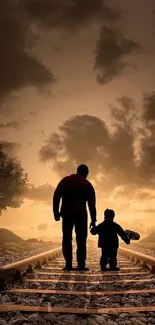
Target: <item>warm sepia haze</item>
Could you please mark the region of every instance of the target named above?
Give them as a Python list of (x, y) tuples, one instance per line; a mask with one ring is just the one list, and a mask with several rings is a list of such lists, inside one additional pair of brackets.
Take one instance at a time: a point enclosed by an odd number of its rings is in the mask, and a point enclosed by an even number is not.
[(89, 179), (96, 189), (98, 216), (98, 223), (103, 219), (103, 211), (107, 208), (113, 208), (116, 213), (116, 219), (122, 226), (140, 232), (142, 237), (155, 230), (155, 57), (155, 0), (84, 0), (63, 1), (59, 0), (8, 0), (0, 0), (0, 41), (1, 45), (0, 60), (0, 140), (3, 147), (8, 154), (17, 156), (29, 177), (29, 189), (25, 195), (23, 205), (17, 209), (9, 208), (0, 216), (1, 222), (0, 227), (9, 229), (25, 239), (32, 237), (51, 239), (61, 236), (61, 223), (54, 222), (52, 210), (52, 196), (55, 187), (62, 177), (75, 171), (78, 164), (87, 163), (90, 169)]

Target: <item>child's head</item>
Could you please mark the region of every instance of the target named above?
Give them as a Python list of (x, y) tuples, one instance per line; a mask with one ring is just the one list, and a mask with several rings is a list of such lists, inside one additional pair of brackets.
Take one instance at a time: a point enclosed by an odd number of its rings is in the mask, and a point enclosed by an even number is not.
[(106, 209), (104, 212), (104, 219), (107, 220), (112, 220), (112, 222), (115, 216), (115, 214), (114, 210), (110, 209)]

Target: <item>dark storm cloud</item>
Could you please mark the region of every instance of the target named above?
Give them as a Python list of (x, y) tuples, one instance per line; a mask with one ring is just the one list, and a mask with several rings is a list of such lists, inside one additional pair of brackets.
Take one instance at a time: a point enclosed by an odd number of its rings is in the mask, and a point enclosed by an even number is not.
[(120, 16), (119, 10), (114, 7), (114, 3), (113, 5), (109, 5), (109, 1), (103, 0), (84, 0), (86, 1), (80, 0), (25, 0), (25, 6), (32, 20), (36, 21), (42, 25), (42, 27), (51, 28), (55, 28), (72, 29), (72, 32), (76, 28), (87, 24), (91, 22), (96, 20), (100, 20), (103, 22), (108, 22), (117, 20)]
[(49, 224), (45, 223), (41, 223), (43, 224), (39, 224), (37, 227), (37, 229), (41, 231), (45, 231), (49, 228)]
[[(114, 128), (109, 129), (104, 121), (96, 117), (87, 115), (79, 116), (75, 116), (68, 120), (59, 128), (57, 133), (52, 134), (45, 142), (44, 146), (40, 149), (40, 155), (42, 162), (51, 161), (55, 170), (61, 177), (76, 171), (77, 165), (81, 163), (87, 163), (90, 169), (90, 177), (94, 182), (96, 188), (100, 194), (105, 196), (110, 194), (117, 186), (123, 186), (123, 191), (115, 195), (120, 197), (141, 201), (147, 197), (152, 198), (151, 194), (147, 193), (146, 188), (155, 189), (155, 137), (154, 128), (148, 126), (148, 131), (141, 134), (140, 149), (140, 157), (138, 163), (135, 151), (135, 147), (138, 127), (135, 125), (137, 108), (131, 98), (123, 97), (118, 99), (118, 104), (110, 110)], [(150, 103), (153, 95), (149, 95), (146, 105), (146, 94), (143, 101), (145, 110), (141, 110), (141, 119), (142, 127), (145, 128), (146, 122), (146, 113), (150, 108)], [(146, 193), (140, 194), (138, 190)]]
[(127, 59), (128, 55), (129, 55), (136, 51), (140, 49), (140, 45), (132, 40), (125, 38), (123, 34), (116, 28), (104, 26), (101, 30), (100, 37), (96, 47), (95, 56), (95, 63), (94, 68), (97, 72), (97, 81), (102, 84), (106, 83), (112, 80), (121, 74), (128, 64)]
[(76, 166), (80, 163), (85, 163), (89, 165), (91, 173), (91, 179), (94, 179), (97, 185), (101, 187), (101, 189), (105, 188), (106, 191), (111, 190), (118, 184), (124, 184), (131, 175), (130, 181), (133, 181), (133, 169), (135, 169), (133, 141), (133, 135), (129, 127), (127, 129), (123, 126), (118, 126), (113, 135), (108, 129), (104, 121), (95, 117), (87, 115), (82, 116), (76, 116), (67, 121), (59, 128), (59, 132), (56, 134), (52, 134), (40, 151), (41, 160), (45, 161), (52, 160), (54, 168), (62, 175), (75, 170)]
[[(52, 158), (54, 162), (54, 168), (60, 172), (67, 172), (71, 170), (73, 171), (75, 166), (81, 162), (81, 161), (85, 161), (85, 163), (91, 163), (92, 168), (100, 168), (100, 160), (102, 156), (106, 159), (105, 155), (110, 140), (108, 130), (105, 123), (101, 120), (95, 117), (87, 115), (81, 116), (76, 116), (67, 121), (59, 128), (60, 132), (56, 134), (52, 134), (50, 138), (46, 141), (44, 146), (41, 148), (40, 153), (41, 158), (44, 162)], [(61, 159), (66, 156), (66, 161), (62, 163)], [(92, 157), (96, 157), (93, 162)], [(91, 147), (90, 144), (90, 138), (91, 140)]]
[(30, 49), (30, 44), (29, 39), (33, 44), (33, 36), (30, 30), (28, 20), (26, 20), (23, 12), (18, 10), (18, 5), (17, 1), (8, 1), (0, 0), (0, 43), (1, 47), (0, 54), (0, 71), (1, 75), (0, 80), (0, 98), (4, 99), (3, 98), (7, 95), (13, 91), (17, 91), (24, 87), (31, 86), (42, 87), (54, 81), (53, 75), (44, 64), (31, 54)]
[(143, 174), (148, 181), (147, 187), (148, 185), (151, 189), (154, 183), (155, 175), (155, 131), (154, 133), (155, 127), (155, 92), (153, 92), (144, 95), (144, 100), (142, 117), (144, 128), (144, 134), (142, 138), (141, 139), (141, 167), (140, 165), (141, 170), (141, 174)]
[(133, 53), (141, 47), (133, 40), (127, 39), (120, 31), (121, 26), (117, 29), (119, 23), (123, 18), (124, 14), (118, 2), (119, 1), (98, 0), (25, 0), (24, 2), (25, 8), (29, 14), (31, 20), (37, 22), (41, 28), (56, 29), (61, 29), (72, 33), (76, 30), (81, 27), (87, 26), (95, 21), (98, 21), (102, 27), (99, 40), (96, 47), (94, 68), (97, 72), (97, 81), (100, 83), (105, 83), (109, 82), (114, 78), (122, 73), (122, 72), (129, 64), (126, 57)]
[(143, 114), (143, 118), (146, 123), (153, 122), (155, 122), (155, 92), (151, 92), (153, 93), (145, 94), (144, 95), (144, 103)]
[(45, 185), (34, 187), (36, 186), (30, 185), (28, 190), (26, 194), (25, 192), (25, 199), (27, 199), (31, 200), (35, 202), (40, 202), (44, 203), (48, 205), (51, 205), (52, 203), (52, 196), (54, 192), (54, 187), (49, 184), (45, 184)]

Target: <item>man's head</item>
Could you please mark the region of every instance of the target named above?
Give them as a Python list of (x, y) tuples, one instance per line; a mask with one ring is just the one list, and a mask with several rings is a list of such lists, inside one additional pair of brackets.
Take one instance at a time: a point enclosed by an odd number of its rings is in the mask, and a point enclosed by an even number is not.
[(114, 210), (110, 209), (106, 209), (104, 212), (104, 219), (107, 220), (113, 220), (115, 216), (115, 214)]
[(78, 166), (77, 169), (77, 174), (86, 178), (87, 178), (88, 174), (89, 174), (89, 170), (87, 166), (83, 164), (82, 164)]

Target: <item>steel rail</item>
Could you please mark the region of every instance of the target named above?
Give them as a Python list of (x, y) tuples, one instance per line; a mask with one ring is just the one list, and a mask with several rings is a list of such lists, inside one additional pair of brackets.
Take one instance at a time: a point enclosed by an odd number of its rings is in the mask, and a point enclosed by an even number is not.
[(155, 257), (150, 256), (142, 253), (140, 253), (136, 251), (128, 249), (121, 247), (119, 249), (119, 253), (124, 257), (131, 257), (129, 258), (136, 260), (138, 264), (139, 263), (143, 262), (143, 265), (149, 267), (151, 269), (152, 273), (155, 273)]
[(46, 258), (52, 257), (56, 257), (57, 256), (61, 253), (62, 249), (61, 247), (57, 247), (57, 248), (52, 249), (44, 252), (16, 262), (3, 266), (0, 267), (0, 290), (4, 290), (5, 288), (5, 282), (12, 280), (20, 280), (22, 277), (22, 273), (27, 272), (31, 273), (36, 265), (36, 263), (39, 263), (41, 268), (41, 262), (46, 261)]

